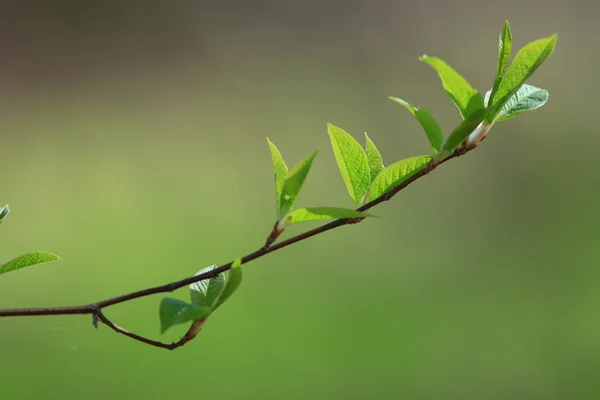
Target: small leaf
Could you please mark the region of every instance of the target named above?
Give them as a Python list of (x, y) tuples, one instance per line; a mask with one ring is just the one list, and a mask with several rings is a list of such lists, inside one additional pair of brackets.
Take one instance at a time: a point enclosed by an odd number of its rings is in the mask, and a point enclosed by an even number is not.
[(509, 22), (505, 20), (505, 24), (499, 37), (499, 43), (498, 62), (495, 80), (489, 98), (492, 102), (488, 102), (488, 98), (487, 94), (484, 103), (486, 105), (493, 103), (493, 100), (500, 84), (506, 71), (512, 48), (512, 35)]
[(169, 328), (175, 325), (195, 321), (201, 320), (209, 316), (212, 311), (210, 307), (187, 303), (180, 300), (166, 297), (162, 299), (159, 308), (159, 315), (161, 327), (161, 333), (163, 333)]
[(421, 107), (416, 107), (399, 98), (393, 97), (389, 97), (389, 99), (402, 105), (414, 115), (417, 119), (425, 131), (430, 142), (433, 152), (436, 153), (441, 149), (443, 142), (443, 134), (437, 122), (431, 114), (425, 109)]
[(287, 179), (286, 179), (282, 189), (281, 202), (281, 207), (279, 211), (278, 218), (279, 219), (283, 218), (291, 210), (296, 199), (309, 172), (315, 157), (318, 151), (315, 151), (311, 156), (297, 164), (289, 173)]
[(459, 74), (442, 60), (438, 58), (423, 55), (420, 60), (428, 64), (436, 70), (442, 81), (443, 86), (446, 92), (449, 97), (457, 107), (463, 119), (466, 119), (475, 112), (483, 108), (483, 99), (479, 93)]
[(242, 275), (241, 264), (242, 266), (241, 258), (237, 258), (233, 263), (231, 267), (228, 272), (225, 287), (215, 306), (215, 308), (219, 306), (227, 300), (237, 289), (240, 285), (242, 280)]
[(32, 252), (20, 256), (6, 263), (0, 267), (0, 274), (6, 273), (26, 267), (38, 264), (43, 263), (54, 261), (61, 260), (61, 258), (55, 254), (43, 252)]
[(412, 176), (420, 171), (427, 166), (433, 157), (429, 155), (414, 157), (397, 162), (389, 166), (379, 174), (373, 183), (370, 189), (370, 201), (374, 200), (378, 198), (397, 187)]
[[(215, 305), (225, 286), (225, 278), (223, 273), (219, 273), (217, 276), (190, 284), (190, 294), (191, 302), (196, 305), (212, 307)], [(195, 276), (211, 271), (216, 268), (216, 265), (212, 265), (199, 271)]]
[(379, 151), (375, 145), (365, 132), (365, 136), (366, 142), (365, 147), (370, 173), (371, 181), (385, 168), (383, 162), (382, 157)]
[[(516, 116), (525, 112), (534, 110), (542, 106), (547, 102), (549, 94), (546, 90), (535, 87), (524, 83), (519, 90), (509, 100), (500, 111), (495, 121), (496, 122), (501, 122), (516, 117)], [(486, 94), (486, 99), (490, 96), (489, 90)]]
[(449, 154), (453, 152), (477, 127), (483, 120), (488, 112), (484, 109), (478, 111), (469, 118), (465, 120), (456, 128), (453, 131), (449, 136), (441, 151), (436, 159), (439, 160), (443, 159)]
[(281, 201), (282, 192), (284, 184), (288, 176), (288, 169), (280, 153), (275, 145), (267, 138), (268, 143), (271, 151), (273, 165), (275, 176), (276, 192), (277, 210), (279, 215), (282, 206)]
[(524, 83), (551, 54), (553, 51), (556, 43), (557, 35), (532, 42), (520, 49), (506, 73), (500, 85), (491, 105), (491, 112), (487, 117), (487, 121), (493, 121), (497, 116), (502, 108), (509, 100), (521, 87)]
[(6, 218), (10, 211), (8, 205), (6, 205), (0, 209), (0, 224), (2, 223), (5, 218)]
[(328, 131), (337, 163), (341, 174), (350, 195), (357, 205), (360, 204), (361, 200), (371, 184), (371, 178), (368, 159), (366, 153), (357, 141), (342, 129), (328, 123)]
[(358, 218), (375, 217), (372, 215), (351, 209), (328, 207), (314, 207), (310, 208), (303, 208), (295, 210), (288, 215), (289, 220), (289, 224), (312, 221), (333, 219), (354, 218)]

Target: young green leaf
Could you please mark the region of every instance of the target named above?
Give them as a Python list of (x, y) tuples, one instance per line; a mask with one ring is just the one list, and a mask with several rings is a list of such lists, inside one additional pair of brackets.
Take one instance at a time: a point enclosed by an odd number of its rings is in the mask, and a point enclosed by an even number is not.
[(418, 59), (433, 67), (437, 71), (446, 92), (449, 97), (457, 107), (463, 119), (466, 119), (475, 112), (483, 108), (483, 98), (465, 79), (441, 59), (424, 55)]
[(375, 217), (372, 215), (351, 209), (328, 207), (312, 207), (310, 208), (303, 208), (295, 210), (288, 215), (289, 224), (312, 221), (323, 220), (349, 218), (358, 218)]
[[(193, 283), (189, 285), (191, 302), (196, 305), (213, 307), (216, 303), (223, 291), (225, 286), (225, 277), (223, 273), (219, 273), (218, 275), (212, 278)], [(199, 271), (195, 276), (211, 271), (216, 268), (216, 265), (212, 265)]]
[[(546, 90), (535, 87), (524, 83), (519, 90), (509, 100), (501, 109), (495, 121), (496, 122), (504, 121), (516, 117), (516, 116), (525, 112), (534, 110), (542, 106), (547, 102), (549, 94)], [(486, 102), (490, 94), (490, 90), (486, 94)]]
[(240, 285), (242, 280), (241, 258), (237, 258), (233, 263), (231, 267), (228, 272), (225, 287), (215, 306), (215, 308), (219, 306), (227, 300), (237, 289)]
[(379, 151), (375, 145), (365, 132), (365, 141), (366, 139), (365, 149), (369, 167), (371, 181), (385, 168), (383, 162), (382, 157)]
[(369, 164), (366, 153), (357, 141), (351, 136), (343, 130), (328, 123), (328, 131), (337, 163), (341, 174), (350, 195), (358, 206), (371, 183), (371, 178)]
[(499, 37), (499, 43), (498, 62), (495, 80), (489, 99), (492, 99), (488, 103), (488, 98), (486, 94), (485, 105), (492, 104), (493, 100), (507, 68), (512, 48), (512, 35), (509, 22), (505, 20), (505, 24)]
[(489, 122), (493, 122), (502, 108), (509, 100), (521, 87), (524, 83), (551, 54), (553, 51), (556, 43), (557, 35), (555, 34), (550, 37), (534, 41), (520, 49), (506, 73), (499, 86), (498, 90), (493, 99), (493, 103), (489, 106), (491, 110), (486, 119)]
[(433, 152), (436, 153), (441, 149), (443, 141), (443, 134), (437, 122), (431, 114), (425, 109), (421, 107), (416, 107), (399, 98), (393, 97), (389, 97), (389, 99), (402, 105), (414, 115), (425, 131), (430, 142)]
[(282, 190), (281, 201), (281, 207), (278, 214), (278, 219), (283, 218), (291, 210), (296, 199), (309, 172), (315, 157), (318, 151), (315, 151), (311, 156), (297, 164), (289, 173), (287, 178), (284, 183)]
[(10, 211), (10, 210), (8, 206), (9, 205), (6, 205), (0, 209), (0, 225), (9, 213)]
[(6, 273), (26, 267), (38, 264), (43, 263), (54, 261), (61, 260), (61, 258), (55, 254), (43, 252), (31, 252), (33, 253), (28, 253), (15, 258), (12, 260), (0, 266), (0, 274)]
[(473, 114), (472, 116), (465, 120), (456, 128), (452, 131), (442, 149), (435, 159), (441, 161), (449, 154), (455, 150), (477, 127), (484, 119), (488, 110), (482, 109)]
[(175, 325), (186, 323), (192, 321), (199, 321), (209, 316), (212, 311), (210, 307), (195, 304), (191, 304), (175, 299), (166, 297), (162, 299), (159, 308), (159, 315), (161, 327), (161, 333), (163, 333), (169, 328)]
[(288, 169), (279, 151), (275, 145), (267, 138), (270, 149), (272, 155), (272, 159), (275, 176), (276, 192), (277, 211), (280, 212), (282, 206), (281, 201), (282, 192), (284, 184), (288, 176)]
[(370, 189), (369, 199), (372, 201), (380, 197), (395, 188), (427, 166), (433, 157), (429, 155), (414, 157), (397, 162), (389, 166), (379, 174), (373, 182)]

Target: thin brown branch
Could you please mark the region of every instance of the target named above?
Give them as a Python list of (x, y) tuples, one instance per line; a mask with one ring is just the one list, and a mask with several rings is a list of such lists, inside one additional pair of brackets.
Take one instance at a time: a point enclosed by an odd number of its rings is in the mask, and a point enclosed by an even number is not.
[[(140, 336), (116, 325), (105, 316), (102, 310), (107, 307), (151, 295), (170, 292), (192, 283), (212, 278), (230, 269), (234, 262), (229, 262), (202, 274), (190, 277), (163, 285), (153, 287), (125, 294), (86, 305), (77, 306), (42, 308), (0, 309), (0, 317), (90, 314), (94, 315), (94, 323), (98, 320), (116, 332), (148, 345), (172, 350), (183, 345), (195, 337), (205, 320), (198, 321), (192, 325), (184, 337), (177, 342), (167, 344)], [(357, 219), (349, 218), (345, 219), (339, 219), (302, 233), (277, 243), (272, 244), (277, 223), (267, 240), (266, 245), (245, 256), (240, 260), (244, 264), (268, 254), (333, 229), (346, 225), (357, 223)], [(386, 194), (356, 209), (358, 211), (365, 211), (381, 203), (390, 199), (413, 182), (428, 174), (441, 164), (466, 153), (466, 151), (457, 151), (452, 155), (448, 157), (438, 164), (431, 162), (423, 169)]]

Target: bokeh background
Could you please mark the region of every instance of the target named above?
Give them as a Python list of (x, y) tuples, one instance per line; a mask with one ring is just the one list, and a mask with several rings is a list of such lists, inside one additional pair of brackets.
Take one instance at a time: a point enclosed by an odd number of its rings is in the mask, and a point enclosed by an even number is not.
[[(63, 398), (392, 398), (421, 399), (600, 399), (600, 294), (597, 147), (600, 143), (597, 126), (598, 1), (309, 1), (65, 1), (2, 1), (0, 37), (1, 204), (10, 204), (12, 212), (1, 228), (0, 260), (7, 260), (30, 250), (53, 251), (65, 259), (0, 277), (1, 308), (82, 304), (186, 277), (207, 265), (227, 262), (261, 246), (272, 225), (275, 211), (272, 169), (266, 136), (276, 143), (291, 166), (319, 147), (320, 152), (297, 205), (351, 206), (328, 143), (325, 122), (335, 123), (359, 138), (365, 130), (379, 146), (387, 164), (429, 151), (427, 139), (410, 113), (386, 98), (395, 95), (430, 109), (447, 133), (460, 121), (457, 111), (446, 97), (433, 70), (416, 59), (423, 53), (444, 58), (483, 93), (491, 86), (496, 64), (498, 34), (506, 17), (512, 22), (515, 51), (530, 41), (559, 32), (556, 52), (529, 82), (550, 90), (550, 101), (541, 109), (495, 126), (482, 146), (466, 157), (447, 164), (374, 211), (383, 218), (336, 230), (247, 264), (243, 285), (233, 298), (211, 317), (197, 340), (174, 352), (149, 347), (115, 334), (104, 326), (94, 330), (89, 316), (0, 319), (0, 396), (4, 399)], [(106, 309), (107, 315), (120, 325), (156, 339), (177, 340), (184, 328), (159, 336), (158, 307), (160, 295)], [(185, 300), (186, 289), (174, 295)]]

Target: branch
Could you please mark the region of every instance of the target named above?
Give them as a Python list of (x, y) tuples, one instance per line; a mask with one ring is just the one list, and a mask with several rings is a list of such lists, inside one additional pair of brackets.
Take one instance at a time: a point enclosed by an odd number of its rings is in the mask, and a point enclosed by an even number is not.
[[(146, 338), (131, 332), (115, 324), (103, 314), (103, 309), (118, 304), (155, 294), (171, 292), (192, 283), (213, 278), (231, 268), (233, 262), (229, 262), (207, 272), (163, 285), (153, 287), (133, 292), (85, 305), (77, 306), (42, 308), (0, 309), (0, 317), (46, 316), (57, 315), (91, 314), (93, 318), (93, 324), (97, 327), (98, 320), (118, 333), (151, 346), (173, 350), (183, 345), (194, 338), (204, 324), (205, 319), (193, 323), (189, 330), (179, 341), (168, 344)], [(264, 246), (241, 258), (242, 265), (265, 255), (341, 226), (355, 224), (363, 219), (347, 218), (339, 219), (307, 231), (272, 245), (272, 233)], [(432, 161), (423, 169), (386, 194), (356, 209), (358, 211), (365, 211), (385, 201), (389, 200), (399, 192), (415, 181), (430, 173), (439, 165), (464, 154), (469, 150), (460, 149), (439, 163)], [(275, 225), (274, 230), (278, 227)]]

